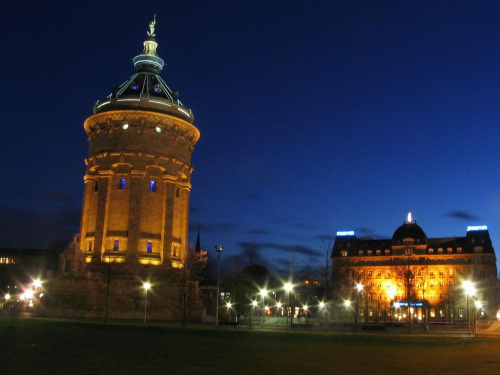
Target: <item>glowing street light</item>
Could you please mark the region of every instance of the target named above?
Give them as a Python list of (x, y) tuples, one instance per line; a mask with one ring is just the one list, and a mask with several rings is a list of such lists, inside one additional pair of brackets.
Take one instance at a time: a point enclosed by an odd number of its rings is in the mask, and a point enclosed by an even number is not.
[(143, 287), (145, 291), (145, 302), (144, 319), (144, 323), (146, 323), (147, 317), (147, 301), (148, 291), (151, 287), (151, 284), (148, 282), (144, 283), (143, 282)]
[(281, 302), (277, 302), (276, 305), (277, 312), (279, 312), (279, 309), (282, 308), (282, 303)]
[(469, 310), (469, 296), (473, 296), (475, 293), (475, 288), (471, 281), (464, 281), (462, 285), (466, 295), (466, 307), (467, 311), (468, 329), (468, 335), (472, 334), (471, 333), (471, 326)]
[(217, 253), (217, 287), (216, 308), (215, 327), (218, 328), (219, 303), (220, 293), (220, 287), (219, 289), (220, 283), (219, 285), (220, 279), (220, 256), (224, 249), (224, 247), (219, 245), (215, 245), (215, 250)]
[(227, 302), (226, 304), (226, 308), (229, 310), (230, 308), (231, 310), (232, 304), (231, 302)]
[(31, 300), (33, 298), (34, 294), (32, 290), (28, 289), (29, 290), (26, 290), (24, 294), (25, 298), (26, 299)]
[(351, 301), (349, 300), (345, 300), (344, 303), (345, 310), (346, 320), (348, 317), (348, 309), (349, 309), (351, 305)]
[(41, 288), (42, 284), (42, 283), (40, 279), (37, 279), (33, 280), (33, 286), (38, 289)]
[[(287, 292), (287, 297), (288, 301), (287, 306), (287, 331), (289, 327), (289, 315), (291, 319), (292, 318), (291, 315), (290, 296), (290, 292), (293, 288), (293, 285), (290, 283), (286, 283), (285, 282), (284, 287)], [(290, 320), (290, 324), (292, 323)]]
[(477, 333), (477, 325), (478, 318), (476, 316), (476, 311), (477, 309), (478, 314), (479, 313), (483, 307), (483, 305), (481, 301), (476, 300), (475, 303), (475, 308), (476, 308), (474, 311), (474, 323), (475, 321), (474, 327), (475, 327), (474, 331)]
[(263, 310), (261, 316), (261, 327), (263, 323), (263, 317), (265, 313), (266, 309), (265, 308), (265, 296), (267, 295), (268, 291), (265, 289), (263, 289), (259, 292), (262, 298), (262, 304)]
[(6, 293), (4, 297), (5, 301), (11, 300), (10, 299), (11, 297), (9, 293)]
[(359, 296), (363, 289), (363, 284), (361, 283), (357, 283), (356, 286), (357, 291), (356, 295), (355, 312), (355, 316), (354, 314), (355, 320), (355, 330), (357, 330), (359, 317), (359, 304), (358, 306), (359, 300)]

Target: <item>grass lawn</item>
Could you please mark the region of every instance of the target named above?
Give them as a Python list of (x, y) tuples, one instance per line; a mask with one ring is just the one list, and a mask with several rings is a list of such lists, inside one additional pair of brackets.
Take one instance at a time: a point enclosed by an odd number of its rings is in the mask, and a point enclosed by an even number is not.
[(121, 374), (359, 374), (500, 374), (500, 339), (471, 339), (443, 337), (366, 334), (349, 334), (247, 331), (238, 330), (192, 329), (153, 326), (108, 324), (0, 318), (0, 374)]

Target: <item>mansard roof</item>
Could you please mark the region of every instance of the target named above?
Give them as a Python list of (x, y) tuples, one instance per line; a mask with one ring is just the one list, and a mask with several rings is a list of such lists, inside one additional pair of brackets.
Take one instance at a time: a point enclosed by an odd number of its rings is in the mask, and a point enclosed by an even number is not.
[(487, 229), (472, 230), (468, 230), (465, 236), (461, 237), (450, 237), (428, 238), (420, 227), (415, 224), (406, 223), (397, 229), (391, 239), (374, 239), (370, 237), (358, 237), (353, 234), (345, 235), (337, 235), (333, 246), (332, 257), (339, 257), (343, 256), (354, 257), (361, 256), (400, 255), (393, 250), (404, 246), (411, 247), (417, 246), (420, 247), (425, 246), (421, 253), (432, 255), (479, 253), (494, 253), (494, 249)]

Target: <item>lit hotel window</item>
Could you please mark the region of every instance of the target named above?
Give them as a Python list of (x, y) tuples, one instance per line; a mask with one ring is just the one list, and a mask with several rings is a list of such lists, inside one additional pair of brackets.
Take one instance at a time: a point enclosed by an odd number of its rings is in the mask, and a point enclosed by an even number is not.
[(148, 253), (152, 253), (152, 242), (150, 241), (147, 242), (146, 252)]
[(150, 183), (150, 192), (156, 192), (156, 186), (157, 188), (156, 182), (155, 180), (151, 180)]
[(119, 250), (119, 246), (120, 240), (114, 240), (114, 245), (113, 249), (114, 251), (118, 251)]
[(124, 178), (120, 178), (119, 183), (119, 188), (120, 190), (124, 190), (126, 185), (126, 179)]

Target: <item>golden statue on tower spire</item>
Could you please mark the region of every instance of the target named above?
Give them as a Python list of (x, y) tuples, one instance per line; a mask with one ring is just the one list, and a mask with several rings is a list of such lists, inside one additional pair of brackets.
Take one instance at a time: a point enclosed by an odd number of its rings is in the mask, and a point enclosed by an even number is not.
[(156, 18), (156, 14), (154, 14), (154, 19), (149, 24), (150, 31), (148, 32), (147, 33), (148, 36), (153, 37), (155, 36), (155, 30)]
[(149, 37), (149, 38), (145, 40), (143, 44), (144, 46), (143, 54), (157, 56), (156, 49), (158, 45), (154, 38), (155, 34), (156, 14), (154, 14), (154, 19), (149, 24), (150, 31), (146, 32)]

